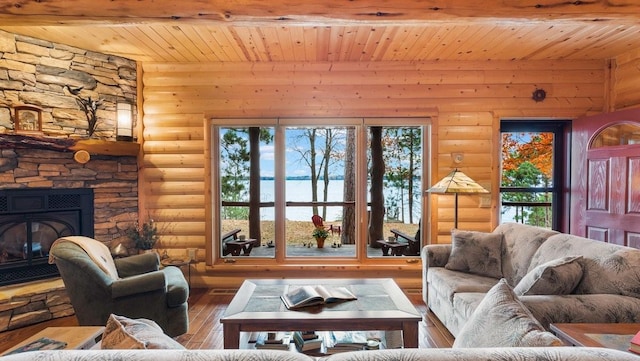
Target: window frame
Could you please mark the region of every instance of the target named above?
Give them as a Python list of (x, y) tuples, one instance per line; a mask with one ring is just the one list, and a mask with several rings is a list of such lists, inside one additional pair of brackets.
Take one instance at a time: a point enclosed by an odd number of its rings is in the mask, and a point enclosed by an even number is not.
[[(553, 186), (549, 187), (499, 187), (500, 197), (500, 207), (498, 211), (501, 224), (502, 204), (502, 193), (524, 193), (547, 192), (552, 193), (552, 203), (551, 207), (552, 215), (552, 230), (561, 231), (566, 217), (565, 213), (566, 205), (570, 204), (565, 198), (565, 190), (570, 174), (568, 164), (567, 153), (568, 145), (567, 133), (571, 123), (569, 120), (501, 120), (500, 129), (500, 142), (502, 142), (502, 133), (541, 133), (545, 132), (554, 134), (553, 157), (553, 175), (552, 180)], [(502, 170), (502, 160), (500, 157), (500, 171), (498, 184), (501, 184)], [(497, 152), (501, 155), (501, 151)]]
[[(341, 127), (354, 126), (356, 130), (356, 151), (360, 156), (367, 153), (367, 131), (369, 126), (385, 126), (389, 127), (410, 126), (420, 126), (422, 130), (422, 167), (421, 202), (422, 229), (428, 229), (430, 201), (426, 191), (430, 177), (431, 161), (431, 135), (432, 119), (428, 117), (368, 118), (361, 117), (342, 118), (331, 118), (251, 118), (247, 119), (213, 118), (206, 120), (205, 143), (205, 214), (206, 264), (222, 267), (233, 264), (290, 266), (294, 265), (347, 264), (356, 265), (376, 263), (405, 263), (413, 257), (367, 257), (368, 243), (362, 240), (362, 235), (367, 233), (368, 222), (366, 209), (367, 191), (367, 165), (361, 156), (356, 157), (356, 229), (357, 238), (355, 257), (332, 258), (328, 257), (299, 257), (286, 256), (286, 247), (284, 241), (286, 204), (285, 193), (285, 182), (275, 182), (274, 196), (275, 234), (275, 254), (273, 258), (253, 257), (236, 257), (222, 256), (219, 243), (221, 232), (219, 223), (221, 202), (220, 195), (220, 170), (218, 166), (220, 159), (220, 131), (220, 127), (246, 127), (253, 126), (274, 128), (274, 143), (275, 159), (274, 170), (276, 179), (284, 179), (286, 171), (285, 166), (285, 127), (316, 126), (332, 126)], [(428, 243), (429, 233), (421, 230), (422, 246)]]

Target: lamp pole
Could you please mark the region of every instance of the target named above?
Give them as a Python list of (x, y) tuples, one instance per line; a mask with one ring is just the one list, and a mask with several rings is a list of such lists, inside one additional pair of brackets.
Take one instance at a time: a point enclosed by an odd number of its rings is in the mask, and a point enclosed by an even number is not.
[(458, 227), (458, 192), (454, 193), (454, 228), (457, 229)]

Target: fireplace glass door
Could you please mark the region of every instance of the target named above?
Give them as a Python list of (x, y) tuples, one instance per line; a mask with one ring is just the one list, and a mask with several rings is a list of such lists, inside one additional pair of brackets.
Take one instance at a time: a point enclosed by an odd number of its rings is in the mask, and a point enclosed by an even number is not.
[[(48, 260), (49, 251), (54, 241), (60, 237), (79, 234), (80, 216), (80, 211), (62, 211), (44, 214), (25, 214), (2, 217), (0, 224), (0, 271), (9, 268), (16, 268), (33, 269), (37, 264), (49, 269)], [(52, 267), (53, 272), (57, 272), (56, 268)], [(38, 275), (33, 277), (40, 278)]]

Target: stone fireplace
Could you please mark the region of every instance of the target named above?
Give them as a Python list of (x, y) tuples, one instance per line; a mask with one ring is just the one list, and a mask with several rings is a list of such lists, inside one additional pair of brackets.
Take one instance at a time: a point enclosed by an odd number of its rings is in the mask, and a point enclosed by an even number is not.
[[(57, 272), (55, 265), (48, 265), (46, 254), (52, 240), (59, 235), (78, 234), (91, 236), (111, 247), (122, 242), (128, 249), (133, 247), (124, 231), (138, 219), (138, 168), (136, 155), (112, 155), (91, 153), (91, 159), (84, 163), (75, 160), (73, 151), (62, 149), (36, 149), (17, 146), (13, 143), (7, 145), (3, 138), (14, 136), (0, 134), (0, 248), (3, 241), (7, 260), (0, 262), (0, 270), (4, 278), (5, 268), (10, 264), (18, 265), (19, 271), (49, 271), (51, 266)], [(73, 310), (59, 277), (49, 279), (23, 282), (0, 287), (0, 331), (16, 328), (58, 317), (73, 315)], [(29, 275), (25, 278), (37, 279), (42, 277)], [(24, 234), (32, 236), (31, 240), (24, 238)], [(117, 142), (109, 142), (115, 146)]]

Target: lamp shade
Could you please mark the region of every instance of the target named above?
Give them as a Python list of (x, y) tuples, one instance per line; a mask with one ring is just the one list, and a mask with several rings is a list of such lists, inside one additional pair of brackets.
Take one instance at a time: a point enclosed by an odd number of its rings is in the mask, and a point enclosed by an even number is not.
[(132, 104), (125, 102), (118, 102), (116, 106), (117, 114), (117, 118), (116, 139), (119, 140), (129, 141), (133, 140), (133, 117)]
[(427, 190), (427, 192), (444, 194), (461, 193), (489, 193), (486, 189), (458, 169), (454, 169), (454, 170), (437, 183)]
[(454, 228), (458, 228), (458, 194), (463, 193), (469, 194), (478, 193), (489, 193), (488, 191), (462, 172), (455, 168), (454, 170), (437, 183), (427, 190), (426, 192), (442, 194), (455, 194), (454, 207)]

